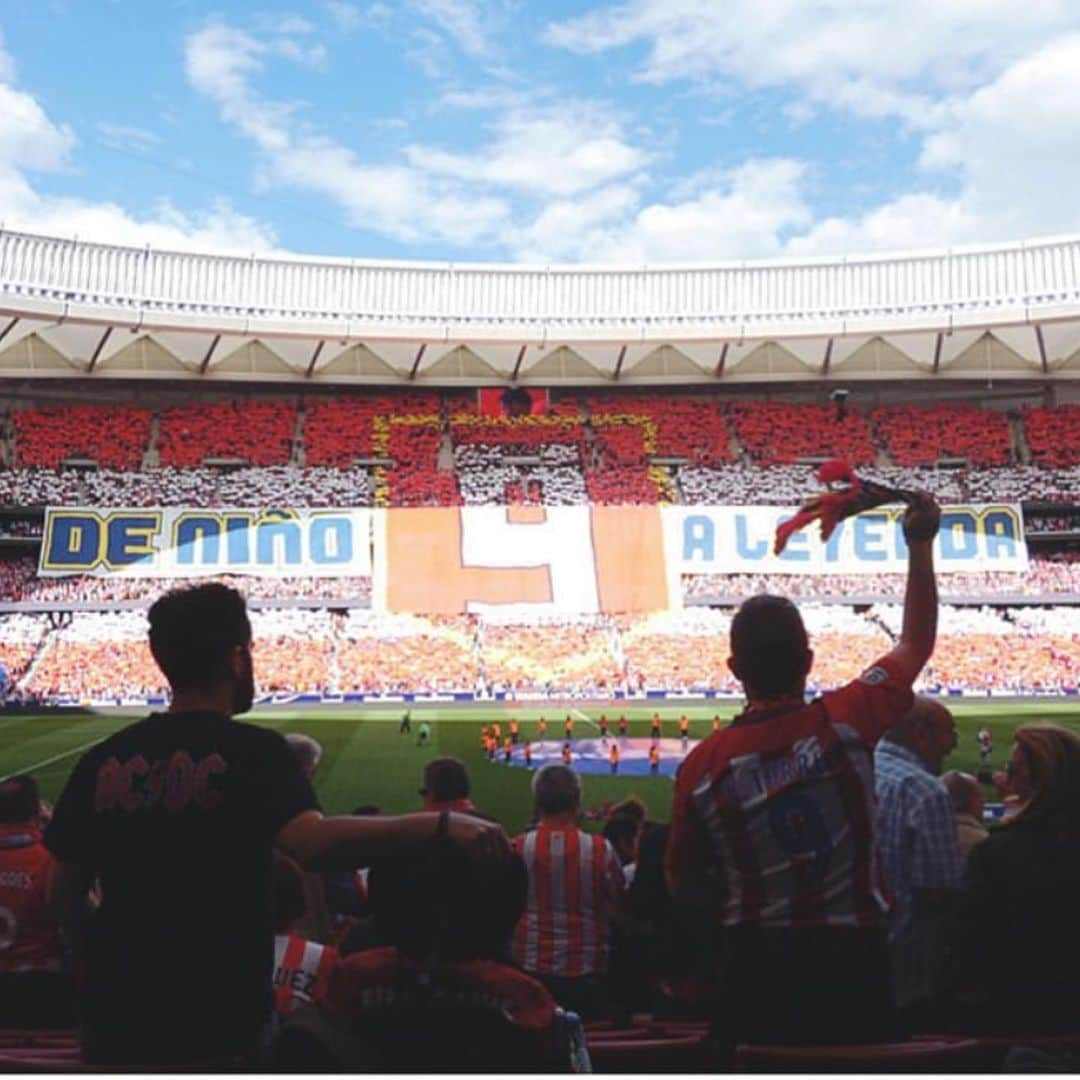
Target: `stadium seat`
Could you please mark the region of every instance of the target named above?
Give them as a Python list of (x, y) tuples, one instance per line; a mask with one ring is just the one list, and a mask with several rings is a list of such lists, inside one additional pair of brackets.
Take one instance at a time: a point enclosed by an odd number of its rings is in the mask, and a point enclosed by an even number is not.
[(983, 1062), (976, 1039), (942, 1037), (883, 1044), (816, 1046), (740, 1045), (736, 1048), (733, 1071), (741, 1073), (916, 1073), (976, 1070)]
[(667, 1073), (712, 1071), (708, 1039), (701, 1033), (676, 1033), (654, 1036), (644, 1032), (639, 1035), (634, 1033), (612, 1038), (587, 1036), (588, 1050), (593, 1069), (596, 1073)]

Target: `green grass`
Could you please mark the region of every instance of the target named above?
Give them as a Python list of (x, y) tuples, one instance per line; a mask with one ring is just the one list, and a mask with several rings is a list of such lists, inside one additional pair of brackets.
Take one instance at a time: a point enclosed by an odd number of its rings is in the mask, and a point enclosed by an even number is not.
[[(549, 720), (549, 737), (559, 737), (566, 708), (513, 708), (502, 705), (480, 705), (413, 708), (413, 736), (397, 733), (402, 707), (341, 708), (327, 707), (299, 711), (266, 709), (253, 716), (254, 721), (282, 732), (299, 731), (315, 737), (325, 749), (316, 784), (325, 811), (345, 813), (360, 803), (373, 803), (390, 813), (417, 809), (424, 762), (436, 756), (455, 755), (466, 761), (473, 779), (473, 795), (476, 805), (499, 818), (512, 832), (522, 829), (529, 817), (529, 772), (488, 762), (480, 749), (480, 727), (496, 718), (505, 723), (513, 714), (522, 721), (523, 736), (532, 737), (541, 711)], [(54, 801), (85, 747), (132, 721), (133, 715), (101, 712), (82, 715), (0, 716), (0, 777), (30, 769), (38, 778), (44, 797)], [(959, 745), (945, 766), (975, 772), (979, 761), (975, 733), (984, 723), (994, 734), (993, 767), (1002, 769), (1009, 753), (1012, 730), (1021, 723), (1046, 719), (1080, 730), (1080, 701), (1059, 698), (1040, 701), (1006, 702), (956, 702), (951, 705), (957, 721)], [(653, 818), (668, 818), (672, 783), (665, 777), (584, 776), (586, 808), (635, 794), (645, 801)], [(708, 735), (714, 711), (726, 720), (739, 710), (733, 703), (661, 705), (666, 735), (675, 736), (678, 713), (686, 711), (694, 738)], [(646, 736), (654, 705), (650, 703), (627, 708), (631, 735)], [(415, 730), (421, 719), (431, 723), (432, 737), (429, 747), (417, 748)], [(619, 709), (587, 706), (580, 711), (594, 720), (604, 711), (611, 720), (619, 715)]]

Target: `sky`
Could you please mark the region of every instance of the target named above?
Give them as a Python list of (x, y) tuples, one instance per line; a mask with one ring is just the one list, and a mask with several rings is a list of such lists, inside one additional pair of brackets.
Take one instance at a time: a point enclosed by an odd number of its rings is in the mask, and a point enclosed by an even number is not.
[(5, 228), (141, 245), (239, 253), (277, 251), (378, 259), (653, 264), (864, 253), (995, 242), (1080, 232), (1080, 4), (1075, 0), (810, 0), (398, 0), (207, 4), (197, 0), (4, 0), (0, 5), (0, 225)]

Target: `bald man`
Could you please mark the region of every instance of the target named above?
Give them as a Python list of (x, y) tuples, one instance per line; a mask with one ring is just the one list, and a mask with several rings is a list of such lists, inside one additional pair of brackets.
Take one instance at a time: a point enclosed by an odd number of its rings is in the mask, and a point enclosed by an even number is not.
[(983, 822), (983, 814), (984, 802), (982, 790), (977, 779), (973, 775), (953, 770), (942, 775), (942, 781), (950, 796), (953, 807), (961, 853), (965, 863), (972, 849), (988, 837), (989, 833)]
[(881, 867), (895, 897), (889, 920), (889, 940), (893, 960), (895, 1001), (901, 1020), (912, 1028), (934, 1023), (941, 986), (941, 958), (945, 925), (956, 890), (961, 884), (963, 864), (950, 794), (939, 778), (945, 758), (957, 745), (954, 721), (948, 709), (935, 699), (919, 696), (907, 714), (881, 738), (874, 752), (875, 790), (877, 801), (877, 850)]

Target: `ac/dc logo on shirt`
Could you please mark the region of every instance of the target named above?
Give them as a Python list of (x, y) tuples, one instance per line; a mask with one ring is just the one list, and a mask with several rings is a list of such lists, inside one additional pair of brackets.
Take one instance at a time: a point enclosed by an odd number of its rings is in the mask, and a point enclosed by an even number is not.
[(221, 803), (222, 794), (214, 784), (215, 778), (223, 776), (228, 770), (227, 761), (217, 752), (195, 761), (187, 751), (178, 750), (167, 759), (157, 759), (149, 762), (141, 753), (121, 763), (115, 756), (107, 759), (98, 769), (93, 806), (97, 814), (117, 810), (131, 812), (162, 806), (169, 812), (178, 812), (192, 806), (209, 811)]

